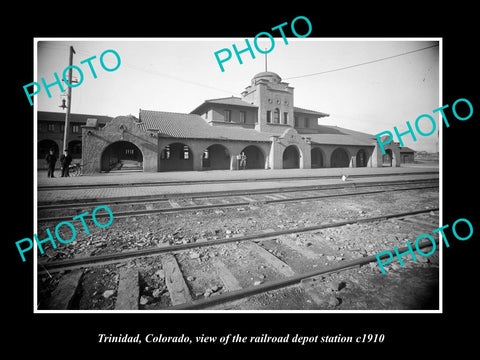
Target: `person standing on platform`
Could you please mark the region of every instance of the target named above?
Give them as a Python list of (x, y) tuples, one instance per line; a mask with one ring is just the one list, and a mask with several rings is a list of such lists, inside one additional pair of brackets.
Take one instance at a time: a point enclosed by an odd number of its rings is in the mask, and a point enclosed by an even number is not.
[(247, 157), (244, 153), (243, 151), (241, 154), (240, 164), (240, 168), (242, 169), (246, 169), (246, 165)]
[(69, 154), (67, 149), (65, 149), (64, 152), (61, 157), (60, 160), (62, 168), (62, 177), (69, 177), (69, 167), (72, 161), (72, 157)]
[(46, 161), (48, 165), (48, 168), (47, 177), (55, 178), (54, 174), (55, 166), (57, 159), (57, 157), (53, 149), (50, 149), (49, 152), (45, 158)]

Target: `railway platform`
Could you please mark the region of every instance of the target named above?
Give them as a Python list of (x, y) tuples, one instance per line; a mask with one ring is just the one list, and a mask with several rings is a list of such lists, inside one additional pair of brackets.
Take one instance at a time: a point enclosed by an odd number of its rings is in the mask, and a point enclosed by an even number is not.
[[(64, 178), (47, 178), (43, 171), (39, 171), (36, 181), (37, 199), (38, 203), (71, 200), (98, 199), (137, 196), (149, 196), (191, 194), (268, 189), (277, 188), (292, 188), (341, 184), (352, 184), (384, 182), (399, 180), (418, 180), (439, 178), (439, 167), (400, 167), (398, 168), (331, 168), (309, 169), (267, 170), (253, 170), (233, 171), (227, 170), (149, 173), (139, 172), (114, 172), (103, 174)], [(341, 179), (343, 174), (348, 176), (345, 182)]]

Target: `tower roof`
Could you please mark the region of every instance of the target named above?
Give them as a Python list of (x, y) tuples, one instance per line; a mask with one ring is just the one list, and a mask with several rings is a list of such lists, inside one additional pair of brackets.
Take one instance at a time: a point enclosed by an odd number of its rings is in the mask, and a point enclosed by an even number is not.
[(252, 82), (253, 83), (259, 80), (266, 80), (270, 82), (279, 83), (282, 81), (281, 77), (277, 74), (273, 72), (267, 71), (263, 72), (261, 72), (257, 74), (253, 77)]

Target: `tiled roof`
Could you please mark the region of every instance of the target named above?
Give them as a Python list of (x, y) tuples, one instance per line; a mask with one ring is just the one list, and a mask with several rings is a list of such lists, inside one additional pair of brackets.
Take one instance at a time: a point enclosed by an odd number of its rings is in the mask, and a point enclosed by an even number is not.
[(321, 133), (304, 134), (309, 137), (313, 143), (321, 144), (342, 145), (374, 146), (376, 140), (374, 135), (369, 134), (348, 129), (335, 126), (319, 125)]
[(231, 97), (205, 100), (205, 102), (210, 103), (214, 103), (232, 105), (242, 106), (251, 107), (257, 108), (257, 106), (245, 101), (238, 97), (232, 97), (234, 96)]
[[(233, 106), (237, 106), (255, 108), (259, 107), (255, 105), (243, 100), (242, 98), (232, 96), (230, 97), (222, 98), (205, 100), (205, 101), (190, 113), (196, 113), (200, 114), (204, 111), (201, 110), (208, 104), (217, 104)], [(322, 117), (329, 116), (329, 114), (312, 110), (307, 109), (298, 107), (294, 107), (294, 113), (300, 113), (304, 114), (317, 115), (318, 117)]]
[(298, 107), (294, 107), (294, 113), (301, 113), (306, 114), (317, 115), (320, 117), (330, 116), (329, 115), (329, 114), (324, 113), (312, 110), (302, 108)]
[[(81, 114), (71, 113), (69, 117), (69, 121), (75, 123), (86, 123), (88, 118), (93, 118), (98, 119), (99, 124), (105, 124), (112, 119), (112, 117), (106, 116), (97, 115)], [(65, 113), (61, 112), (37, 111), (37, 121), (63, 122), (65, 122)]]
[(219, 139), (247, 141), (270, 141), (270, 134), (262, 133), (255, 130), (235, 127), (213, 126), (207, 124), (205, 120), (196, 114), (189, 114), (144, 110), (140, 110), (140, 121), (139, 126), (144, 130), (153, 130), (158, 131), (160, 136), (180, 138), (215, 139)]
[(245, 101), (238, 97), (231, 96), (231, 97), (222, 98), (205, 100), (204, 102), (192, 111), (190, 112), (193, 113), (197, 113), (199, 114), (203, 112), (201, 109), (205, 107), (208, 104), (216, 104), (233, 106), (237, 106), (253, 108), (257, 108), (257, 106)]

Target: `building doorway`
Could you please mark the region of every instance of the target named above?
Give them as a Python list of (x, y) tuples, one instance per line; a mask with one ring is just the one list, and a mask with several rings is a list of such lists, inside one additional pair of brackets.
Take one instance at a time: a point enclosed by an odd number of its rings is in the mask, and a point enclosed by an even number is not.
[(240, 152), (242, 153), (243, 152), (246, 156), (246, 169), (265, 169), (265, 157), (261, 149), (254, 145), (251, 145), (246, 147)]
[(391, 149), (386, 149), (385, 153), (382, 157), (382, 166), (387, 167), (392, 167), (393, 161), (393, 154)]
[(59, 156), (59, 148), (56, 142), (52, 140), (46, 139), (45, 139), (38, 142), (37, 155), (38, 159), (45, 159), (51, 148), (54, 152), (57, 157)]
[(319, 148), (312, 148), (311, 151), (311, 168), (320, 168), (324, 167), (323, 153), (321, 149)]
[(222, 170), (230, 168), (230, 155), (228, 149), (224, 146), (219, 144), (215, 144), (208, 147), (204, 152), (202, 158), (202, 168), (209, 170)]
[(335, 149), (331, 156), (331, 167), (334, 168), (338, 168), (349, 167), (350, 160), (349, 155), (345, 149), (341, 148), (336, 148), (338, 149)]
[(365, 149), (361, 149), (357, 152), (356, 159), (356, 167), (366, 167), (367, 165), (367, 156), (365, 151), (363, 150)]
[(290, 145), (284, 150), (283, 155), (283, 169), (288, 169), (299, 168), (300, 160), (300, 154), (298, 148), (294, 145)]

